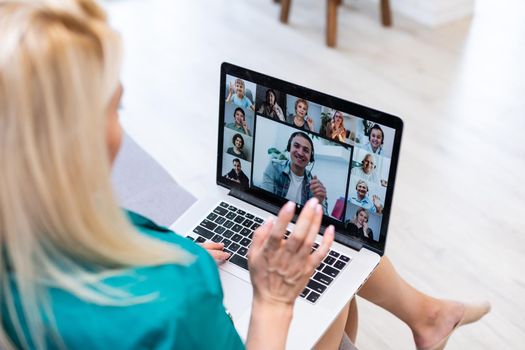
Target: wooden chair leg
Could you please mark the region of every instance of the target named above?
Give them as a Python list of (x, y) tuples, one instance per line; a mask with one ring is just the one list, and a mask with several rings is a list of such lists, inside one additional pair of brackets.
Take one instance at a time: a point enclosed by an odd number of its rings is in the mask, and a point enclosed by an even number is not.
[(389, 27), (392, 26), (392, 21), (390, 4), (389, 0), (381, 0), (380, 2), (380, 6), (381, 18), (383, 26)]
[(281, 6), (280, 21), (285, 24), (288, 23), (289, 13), (290, 8), (291, 4), (291, 0), (281, 0)]
[(327, 46), (332, 47), (336, 47), (337, 33), (337, 10), (340, 0), (327, 0), (327, 13), (326, 42)]

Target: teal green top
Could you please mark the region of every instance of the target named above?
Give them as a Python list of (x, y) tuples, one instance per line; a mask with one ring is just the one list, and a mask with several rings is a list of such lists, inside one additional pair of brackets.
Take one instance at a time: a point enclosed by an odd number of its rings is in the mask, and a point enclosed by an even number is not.
[[(223, 294), (217, 267), (213, 259), (205, 250), (189, 240), (155, 224), (149, 220), (135, 213), (128, 212), (129, 218), (139, 231), (164, 241), (178, 245), (196, 257), (194, 262), (188, 266), (174, 264), (152, 267), (135, 268), (128, 274), (106, 279), (107, 284), (121, 288), (134, 295), (145, 295), (151, 293), (158, 293), (158, 297), (150, 302), (123, 307), (103, 306), (88, 303), (60, 289), (49, 289), (52, 307), (58, 330), (68, 349), (245, 349), (242, 342), (223, 306)], [(17, 339), (8, 320), (4, 319), (4, 326), (16, 343)], [(49, 347), (54, 349), (54, 344), (50, 342)]]

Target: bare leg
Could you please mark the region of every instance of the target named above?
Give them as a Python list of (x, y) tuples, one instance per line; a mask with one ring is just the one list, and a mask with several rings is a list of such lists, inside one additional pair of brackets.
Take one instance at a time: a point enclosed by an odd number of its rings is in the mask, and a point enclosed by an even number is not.
[(355, 296), (351, 301), (350, 304), (349, 308), (348, 315), (345, 327), (345, 332), (348, 336), (351, 341), (351, 342), (355, 344), (357, 335), (358, 327), (358, 310)]
[(338, 349), (342, 339), (343, 333), (345, 329), (345, 325), (347, 321), (347, 317), (349, 316), (349, 303), (343, 309), (339, 315), (319, 341), (314, 348), (323, 350), (328, 349)]
[[(464, 304), (458, 302), (433, 298), (417, 290), (406, 282), (397, 272), (388, 258), (383, 257), (376, 270), (358, 293), (358, 295), (390, 312), (403, 321), (411, 328), (417, 349), (432, 347), (449, 334), (468, 311)], [(472, 317), (477, 320), (487, 312), (490, 307), (475, 310), (480, 314), (476, 314)]]

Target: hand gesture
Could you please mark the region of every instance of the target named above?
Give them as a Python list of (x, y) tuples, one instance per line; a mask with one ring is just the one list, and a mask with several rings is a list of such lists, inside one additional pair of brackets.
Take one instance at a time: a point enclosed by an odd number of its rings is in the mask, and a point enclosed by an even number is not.
[(373, 203), (376, 209), (376, 212), (380, 214), (381, 213), (383, 208), (380, 199), (380, 197), (376, 195), (373, 195), (372, 198)]
[(310, 130), (311, 131), (315, 130), (314, 129), (314, 123), (312, 118), (308, 117), (305, 118), (307, 119), (305, 119)]
[(326, 189), (322, 182), (318, 180), (317, 176), (313, 176), (312, 180), (310, 182), (310, 190), (315, 198), (317, 198), (321, 203), (325, 200), (326, 196)]
[(221, 263), (223, 262), (230, 257), (229, 253), (223, 251), (224, 247), (224, 243), (207, 242), (203, 242), (205, 243), (200, 244), (214, 259), (217, 263)]
[(363, 228), (364, 236), (368, 238), (370, 238), (368, 230), (369, 229), (368, 227), (368, 223), (365, 221), (363, 224)]
[(232, 82), (230, 82), (229, 85), (229, 93), (230, 95), (233, 94), (234, 90), (234, 86)]
[(268, 303), (279, 306), (288, 307), (292, 306), (299, 294), (303, 290), (311, 275), (327, 254), (334, 238), (334, 230), (333, 225), (326, 229), (322, 244), (312, 255), (310, 252), (321, 223), (323, 212), (322, 208), (317, 199), (313, 198), (306, 203), (300, 215), (293, 231), (288, 240), (284, 240), (283, 236), (289, 223), (295, 214), (295, 206), (294, 202), (288, 202), (280, 211), (276, 221), (268, 220), (256, 230), (248, 256), (249, 269), (254, 293), (254, 303)]

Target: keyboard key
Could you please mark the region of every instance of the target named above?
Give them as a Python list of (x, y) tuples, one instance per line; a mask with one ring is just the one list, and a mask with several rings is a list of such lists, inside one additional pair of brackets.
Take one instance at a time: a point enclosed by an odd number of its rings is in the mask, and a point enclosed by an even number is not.
[(232, 212), (228, 212), (228, 214), (226, 216), (227, 219), (232, 220), (237, 216), (236, 214)]
[(217, 219), (218, 215), (214, 213), (210, 213), (207, 217), (207, 219), (211, 220), (211, 221), (215, 220), (216, 217)]
[(224, 233), (226, 230), (227, 229), (221, 226), (218, 226), (214, 231), (215, 233), (220, 234)]
[(218, 217), (213, 221), (218, 224), (222, 224), (227, 220), (223, 217)]
[(236, 254), (230, 257), (229, 261), (247, 270), (248, 270), (248, 261), (247, 259)]
[(318, 271), (321, 271), (326, 265), (323, 263), (321, 263), (317, 268)]
[(228, 209), (233, 212), (237, 211), (237, 208), (231, 205), (230, 206), (229, 204)]
[(340, 271), (330, 266), (325, 266), (322, 271), (323, 272), (330, 276), (335, 278), (338, 274)]
[(242, 236), (238, 234), (234, 234), (232, 238), (231, 236), (231, 240), (235, 242), (239, 242), (243, 237)]
[(307, 285), (310, 289), (319, 293), (323, 293), (326, 289), (327, 287), (324, 285), (315, 281), (311, 280), (310, 280)]
[(206, 239), (201, 236), (199, 236), (198, 238), (197, 236), (196, 242), (198, 243), (202, 243), (206, 242)]
[(238, 224), (239, 224), (245, 221), (246, 220), (242, 215), (241, 217), (240, 215), (236, 217), (233, 221)]
[(328, 276), (327, 276), (320, 272), (318, 272), (314, 275), (313, 279), (317, 281), (321, 282), (326, 285), (329, 285), (333, 280), (334, 279)]
[(227, 238), (229, 238), (235, 233), (230, 230), (226, 230), (222, 235)]
[(223, 239), (222, 243), (224, 244), (224, 248), (227, 248), (232, 242), (232, 241), (226, 238), (224, 239)]
[(218, 225), (206, 219), (205, 219), (199, 224), (202, 226), (207, 229), (212, 230), (214, 230), (217, 226)]
[(300, 295), (301, 298), (305, 298), (308, 294), (311, 291), (307, 288), (304, 288)]
[(341, 254), (340, 259), (345, 262), (349, 262), (351, 259), (348, 257), (344, 255), (342, 255)]
[(238, 209), (237, 212), (239, 215), (245, 215), (246, 213), (246, 212), (240, 209)]
[(229, 206), (229, 204), (224, 202), (221, 202), (220, 205), (221, 207), (228, 208)]
[(254, 223), (251, 227), (252, 230), (256, 230), (259, 226), (260, 228), (260, 224), (258, 223)]
[(339, 257), (340, 254), (339, 253), (332, 250), (330, 250), (329, 255), (335, 258)]
[(222, 216), (226, 215), (228, 212), (228, 210), (220, 206), (216, 207), (213, 211), (213, 212)]
[(234, 224), (232, 221), (228, 220), (225, 222), (224, 222), (223, 226), (227, 228), (231, 228)]
[(264, 220), (258, 217), (255, 217), (254, 220), (256, 223), (262, 224), (264, 221)]
[(249, 213), (248, 213), (244, 216), (249, 219), (254, 219), (254, 215), (253, 215)]
[(254, 223), (254, 222), (248, 219), (247, 219), (241, 224), (246, 227), (251, 227)]
[(326, 263), (328, 265), (332, 265), (336, 260), (336, 259), (330, 256), (328, 256), (324, 259), (324, 263)]
[(239, 242), (242, 246), (247, 247), (250, 245), (251, 241), (251, 240), (247, 238), (244, 238)]
[(291, 232), (287, 230), (285, 234), (285, 236), (289, 237), (288, 236), (292, 233)]
[(238, 251), (236, 250), (240, 248), (240, 245), (236, 243), (232, 243), (228, 248), (229, 250), (233, 252)]
[(235, 232), (239, 232), (241, 231), (243, 227), (241, 225), (235, 224), (231, 229)]
[(313, 247), (315, 249), (317, 249), (319, 246), (320, 245), (316, 242), (314, 242)]
[(200, 226), (198, 226), (192, 231), (208, 239), (210, 239), (213, 237), (214, 233)]
[(346, 263), (340, 260), (339, 260), (335, 262), (333, 266), (338, 269), (341, 270), (346, 266)]
[(247, 228), (243, 228), (240, 232), (240, 234), (244, 236), (248, 236), (248, 235), (253, 232), (251, 230)]
[(219, 235), (214, 235), (216, 236), (213, 236), (211, 240), (214, 242), (219, 243), (221, 242), (223, 238)]
[(195, 239), (190, 236), (186, 236), (186, 238), (192, 241), (195, 241), (193, 240)]
[(244, 247), (242, 247), (238, 249), (237, 254), (241, 255), (242, 256), (246, 256), (246, 255), (248, 251), (248, 249)]
[(313, 303), (315, 303), (318, 299), (320, 295), (320, 294), (317, 293), (313, 291), (305, 298), (308, 300)]

